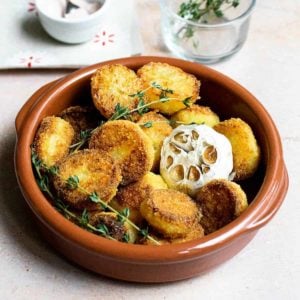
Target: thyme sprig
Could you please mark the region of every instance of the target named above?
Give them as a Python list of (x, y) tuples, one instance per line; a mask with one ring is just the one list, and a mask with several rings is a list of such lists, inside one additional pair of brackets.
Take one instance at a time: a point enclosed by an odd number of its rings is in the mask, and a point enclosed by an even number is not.
[[(182, 100), (177, 97), (170, 97), (169, 94), (174, 94), (174, 90), (167, 88), (163, 88), (161, 85), (154, 81), (150, 85), (149, 87), (134, 94), (130, 94), (129, 96), (138, 99), (137, 107), (131, 110), (127, 107), (124, 107), (118, 103), (115, 108), (115, 112), (112, 117), (108, 119), (108, 121), (121, 119), (122, 118), (127, 118), (131, 115), (137, 112), (140, 116), (148, 112), (150, 108), (153, 104), (164, 103), (170, 101), (181, 101), (186, 106), (190, 106), (190, 101), (192, 97), (188, 97)], [(145, 101), (146, 91), (152, 88), (160, 90), (159, 99), (154, 101), (148, 102)]]
[[(57, 168), (53, 167), (49, 168), (45, 166), (39, 158), (33, 149), (31, 149), (31, 160), (34, 167), (34, 170), (37, 176), (36, 180), (39, 186), (43, 192), (49, 196), (53, 203), (56, 209), (62, 213), (68, 218), (72, 219), (78, 223), (81, 227), (85, 228), (90, 231), (97, 233), (111, 240), (117, 240), (111, 236), (105, 231), (103, 231), (103, 228), (97, 228), (89, 223), (89, 215), (86, 209), (82, 212), (81, 216), (78, 216), (69, 210), (67, 205), (61, 200), (53, 195), (50, 188), (50, 182), (49, 177), (55, 170), (55, 174), (57, 174)], [(74, 176), (73, 179), (69, 181), (74, 182)], [(75, 181), (76, 183), (76, 178)]]
[(107, 209), (112, 212), (116, 214), (119, 220), (122, 220), (122, 222), (126, 222), (138, 231), (141, 235), (145, 237), (154, 243), (158, 245), (160, 245), (160, 243), (151, 236), (149, 234), (145, 235), (144, 234), (144, 229), (142, 229), (129, 219), (129, 210), (128, 208), (124, 210), (121, 212), (118, 211), (112, 207), (107, 203), (100, 198), (96, 192), (94, 192), (90, 193), (78, 185), (78, 188), (83, 192), (84, 192), (89, 195), (89, 198), (92, 202), (100, 204), (103, 209)]
[[(162, 103), (168, 102), (173, 100), (180, 101), (187, 107), (189, 107), (192, 97), (187, 97), (183, 100), (176, 97), (169, 97), (168, 94), (174, 94), (174, 90), (167, 88), (163, 88), (161, 85), (154, 81), (146, 88), (134, 94), (131, 94), (128, 96), (139, 99), (136, 108), (130, 110), (128, 107), (122, 106), (119, 102), (115, 107), (115, 113), (106, 121), (110, 121), (122, 119), (130, 119), (132, 114), (137, 113), (140, 115), (142, 115), (149, 112), (150, 108), (153, 104)], [(96, 129), (97, 128), (93, 129), (82, 130), (80, 133), (80, 140), (76, 143), (73, 144), (69, 147), (72, 153), (78, 151), (89, 139)], [(146, 102), (145, 99), (146, 93), (150, 88), (154, 88), (160, 90), (159, 99), (151, 102)], [(101, 122), (100, 126), (106, 122)], [(151, 127), (150, 124), (148, 123), (149, 127)]]
[(67, 186), (68, 189), (73, 190), (77, 189), (79, 184), (79, 180), (78, 176), (74, 175), (75, 176), (70, 176), (67, 180), (66, 182)]
[[(52, 199), (57, 210), (64, 214), (65, 216), (74, 220), (82, 227), (92, 232), (97, 233), (106, 238), (112, 240), (116, 241), (116, 239), (111, 236), (107, 227), (105, 224), (101, 224), (97, 225), (97, 227), (94, 226), (89, 223), (89, 215), (88, 210), (84, 209), (80, 217), (75, 214), (69, 210), (67, 205), (66, 205), (59, 199)], [(102, 230), (105, 226), (106, 230)], [(104, 226), (99, 226), (99, 225), (103, 225)]]
[(143, 123), (138, 123), (138, 125), (146, 128), (150, 128), (154, 125), (158, 123), (166, 123), (172, 125), (170, 126), (183, 125), (191, 125), (195, 124), (194, 122), (188, 123), (180, 121), (176, 121), (176, 120), (171, 119), (169, 120), (152, 121), (148, 121)]
[[(41, 190), (48, 195), (53, 202), (55, 207), (67, 217), (72, 219), (76, 221), (79, 225), (93, 232), (98, 233), (103, 236), (111, 240), (116, 240), (110, 234), (109, 230), (105, 224), (98, 224), (96, 227), (89, 223), (89, 216), (87, 211), (83, 210), (82, 214), (80, 217), (75, 214), (69, 210), (67, 205), (61, 200), (55, 197), (51, 191), (50, 184), (49, 175), (55, 174), (59, 177), (57, 168), (48, 168), (38, 157), (38, 156), (32, 147), (31, 152), (31, 160), (34, 167), (35, 172), (37, 175), (37, 182)], [(107, 209), (117, 215), (118, 220), (122, 223), (126, 222), (134, 228), (143, 236), (150, 240), (155, 244), (159, 245), (161, 244), (148, 234), (146, 236), (144, 230), (139, 227), (129, 219), (130, 210), (127, 208), (120, 212), (116, 210), (107, 203), (100, 198), (96, 192), (89, 193), (88, 191), (80, 186), (79, 176), (75, 175), (71, 176), (65, 181), (67, 188), (72, 190), (77, 189), (86, 194), (89, 195), (89, 198), (92, 202), (100, 204), (103, 209)], [(128, 242), (130, 237), (126, 232), (123, 238), (123, 242)]]
[(81, 130), (80, 133), (80, 138), (78, 142), (73, 144), (69, 147), (73, 153), (77, 151), (88, 141), (91, 136), (92, 133), (94, 129), (87, 129), (85, 130)]
[(181, 3), (179, 8), (178, 15), (188, 20), (193, 21), (201, 22), (202, 18), (212, 12), (216, 17), (222, 17), (225, 11), (231, 7), (236, 8), (239, 4), (240, 0), (187, 0), (189, 1)]
[[(220, 18), (224, 16), (225, 11), (232, 7), (235, 8), (240, 4), (240, 0), (188, 0), (188, 1), (181, 3), (177, 14), (181, 17), (189, 21), (201, 23), (209, 23), (209, 19), (211, 15), (216, 16), (214, 17)], [(175, 36), (185, 38), (190, 38), (194, 36), (194, 31), (193, 26), (188, 24), (179, 29)], [(181, 36), (181, 32), (183, 33)]]

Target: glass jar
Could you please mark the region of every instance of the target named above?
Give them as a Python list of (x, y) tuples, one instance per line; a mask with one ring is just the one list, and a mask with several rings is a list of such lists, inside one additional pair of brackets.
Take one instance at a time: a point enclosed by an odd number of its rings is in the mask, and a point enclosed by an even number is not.
[(213, 12), (204, 16), (201, 23), (188, 20), (178, 15), (180, 4), (188, 1), (184, 0), (160, 0), (161, 10), (162, 33), (166, 45), (172, 53), (182, 58), (208, 64), (217, 62), (226, 58), (237, 52), (243, 45), (247, 37), (251, 13), (255, 5), (256, 0), (241, 0), (237, 7), (229, 7), (223, 11), (223, 16), (217, 17)]

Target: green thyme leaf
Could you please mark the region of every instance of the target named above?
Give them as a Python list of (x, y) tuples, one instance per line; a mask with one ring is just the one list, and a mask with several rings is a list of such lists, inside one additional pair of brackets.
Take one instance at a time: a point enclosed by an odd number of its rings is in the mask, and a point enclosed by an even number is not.
[(232, 2), (232, 6), (235, 8), (236, 7), (240, 4), (239, 1), (240, 0), (233, 0)]
[(190, 107), (191, 104), (190, 101), (192, 98), (193, 97), (188, 97), (186, 98), (182, 101), (183, 103), (186, 107)]
[(35, 167), (39, 167), (42, 166), (42, 163), (38, 156), (36, 152), (32, 149), (31, 154), (31, 158), (32, 162)]
[(59, 211), (64, 212), (64, 210), (66, 210), (68, 208), (66, 204), (61, 200), (59, 199), (55, 199), (54, 205)]
[(130, 236), (128, 232), (126, 232), (123, 236), (122, 240), (126, 243), (129, 243), (130, 239)]
[(214, 10), (215, 15), (218, 17), (222, 17), (223, 16), (223, 12), (222, 11), (217, 9), (218, 10)]
[(115, 107), (115, 112), (110, 119), (111, 120), (116, 120), (122, 117), (126, 118), (125, 117), (130, 113), (130, 111), (128, 107), (123, 107), (119, 102)]
[(124, 208), (121, 212), (122, 215), (126, 218), (128, 218), (130, 215), (130, 209), (126, 207), (127, 208)]
[(158, 89), (162, 89), (162, 86), (155, 82), (153, 82), (152, 81), (151, 86)]
[(94, 129), (87, 129), (85, 130), (81, 130), (80, 133), (80, 138), (83, 139), (87, 140), (89, 137), (90, 139), (91, 133), (93, 130)]
[(169, 124), (173, 127), (178, 124), (177, 123), (175, 120), (171, 119), (169, 120)]
[(130, 213), (130, 209), (128, 208), (124, 208), (117, 216), (117, 220), (123, 224), (129, 217)]
[(108, 229), (106, 225), (102, 223), (101, 223), (96, 226), (96, 227), (99, 233), (104, 236), (109, 236), (110, 234)]
[(130, 94), (129, 97), (134, 97), (143, 98), (145, 95), (145, 91), (138, 91), (138, 92), (134, 94)]
[(89, 222), (89, 214), (87, 210), (85, 209), (84, 209), (81, 216), (80, 223), (82, 226), (87, 226), (87, 225)]
[[(224, 11), (231, 7), (235, 8), (240, 4), (239, 0), (202, 0), (204, 1), (196, 0), (189, 0), (180, 4), (177, 14), (181, 17), (190, 21), (202, 23), (209, 23), (210, 13), (213, 12), (216, 17), (220, 18), (224, 16)], [(194, 33), (194, 29), (188, 24), (180, 28), (176, 34), (177, 37), (189, 38), (193, 37)]]
[(139, 91), (136, 95), (139, 99), (143, 99), (145, 95), (145, 92), (143, 91)]
[(140, 115), (144, 115), (143, 114), (148, 112), (149, 110), (150, 109), (146, 106), (144, 105), (146, 105), (143, 99), (140, 99), (137, 106), (137, 110)]
[(187, 27), (186, 27), (183, 35), (185, 38), (189, 38), (193, 37), (194, 33), (194, 31), (192, 27), (192, 26), (187, 25)]
[(38, 184), (40, 188), (43, 192), (47, 192), (48, 190), (49, 181), (48, 176), (43, 176), (39, 181), (38, 179)]
[(163, 98), (160, 98), (160, 102), (163, 103), (170, 101), (171, 100), (167, 97)]
[(79, 183), (79, 179), (77, 175), (73, 175), (75, 176), (70, 176), (67, 180), (66, 182), (67, 186), (68, 189), (73, 190), (78, 188)]
[(164, 88), (159, 84), (155, 82), (153, 82), (152, 81), (151, 86), (160, 90), (166, 93), (168, 93), (173, 94), (174, 92), (172, 89)]
[(140, 229), (140, 233), (143, 237), (147, 237), (149, 234), (148, 228), (144, 228), (146, 229)]
[(48, 169), (48, 170), (51, 175), (57, 175), (59, 170), (58, 167), (59, 166), (53, 166)]
[(95, 192), (94, 192), (90, 194), (89, 197), (90, 200), (95, 203), (100, 203), (100, 200), (98, 194)]
[(92, 202), (100, 204), (103, 210), (107, 209), (108, 207), (108, 205), (103, 201), (101, 201), (101, 200), (97, 193), (95, 192), (94, 192), (90, 194), (89, 197), (89, 198)]
[(153, 122), (151, 121), (149, 121), (145, 123), (144, 122), (143, 127), (147, 128), (151, 128), (153, 126)]

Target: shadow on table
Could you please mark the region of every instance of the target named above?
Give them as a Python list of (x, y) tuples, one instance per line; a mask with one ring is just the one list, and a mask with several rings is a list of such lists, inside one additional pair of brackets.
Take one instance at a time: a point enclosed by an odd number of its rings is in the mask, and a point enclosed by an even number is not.
[[(24, 199), (18, 186), (14, 170), (13, 156), (15, 143), (14, 129), (11, 129), (7, 135), (2, 138), (1, 143), (2, 150), (0, 154), (0, 164), (1, 168), (0, 173), (0, 222), (1, 230), (5, 235), (1, 238), (6, 240), (5, 245), (10, 245), (10, 251), (12, 255), (16, 252), (22, 253), (22, 257), (25, 265), (19, 267), (30, 272), (30, 267), (39, 264), (39, 269), (50, 274), (55, 273), (60, 277), (71, 276), (74, 281), (78, 280), (85, 281), (97, 281), (101, 280), (103, 284), (116, 285), (121, 288), (123, 287), (130, 288), (144, 288), (150, 284), (139, 284), (135, 283), (132, 285), (126, 282), (116, 280), (112, 280), (106, 277), (88, 271), (66, 260), (61, 254), (57, 252), (47, 243), (43, 239), (39, 232), (31, 212)], [(165, 284), (158, 284), (162, 286)]]
[(44, 47), (50, 44), (58, 45), (62, 44), (57, 41), (49, 36), (46, 32), (41, 25), (41, 24), (36, 16), (29, 16), (31, 17), (24, 18), (22, 21), (21, 25), (22, 33), (23, 37), (38, 43), (39, 44)]

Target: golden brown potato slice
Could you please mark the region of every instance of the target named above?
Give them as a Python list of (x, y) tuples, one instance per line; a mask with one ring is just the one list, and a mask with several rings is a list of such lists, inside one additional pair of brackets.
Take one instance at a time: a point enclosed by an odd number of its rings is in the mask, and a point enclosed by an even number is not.
[[(121, 171), (119, 167), (107, 153), (94, 149), (92, 150), (86, 149), (74, 153), (65, 158), (58, 166), (58, 172), (54, 179), (54, 186), (59, 196), (64, 201), (75, 209), (82, 209), (95, 210), (101, 208), (101, 205), (95, 203), (90, 200), (89, 195), (96, 192), (101, 199), (106, 202), (110, 201), (116, 194), (118, 185), (121, 181)], [(78, 188), (72, 188), (68, 182), (69, 178), (73, 178), (76, 176), (78, 179)]]
[(152, 240), (145, 237), (141, 237), (138, 241), (139, 244), (148, 245), (152, 245), (156, 246), (158, 245), (157, 243), (158, 241), (159, 245), (163, 245), (170, 244), (170, 239), (166, 238), (165, 238), (160, 234), (156, 231), (152, 229), (154, 228), (149, 228), (149, 234), (155, 241)]
[(33, 143), (33, 147), (36, 153), (45, 166), (50, 167), (57, 163), (69, 153), (69, 148), (72, 143), (75, 134), (73, 129), (71, 125), (66, 121), (58, 117), (50, 116), (43, 119), (37, 132)]
[(196, 225), (199, 220), (199, 209), (193, 200), (185, 194), (171, 189), (165, 190), (161, 189), (150, 191), (149, 198), (144, 200), (141, 204), (140, 209), (142, 215), (152, 227), (160, 233), (166, 238), (172, 238), (172, 239), (186, 236), (192, 228)]
[(93, 101), (96, 107), (101, 113), (104, 117), (109, 118), (114, 114), (116, 105), (119, 104), (123, 107), (131, 109), (135, 108), (137, 104), (138, 99), (129, 95), (135, 94), (142, 89), (141, 81), (137, 76), (134, 71), (122, 65), (116, 64), (114, 65), (106, 65), (99, 68), (92, 77), (91, 82), (91, 89)]
[[(189, 232), (185, 236), (178, 238), (166, 238), (156, 232), (152, 230), (150, 230), (150, 234), (155, 240), (159, 242), (160, 245), (171, 244), (177, 244), (186, 242), (203, 237), (204, 235), (204, 231), (203, 227), (199, 224), (196, 224), (196, 225), (190, 228)], [(145, 245), (158, 245), (150, 239), (147, 239), (143, 238), (138, 242)]]
[(96, 228), (100, 227), (105, 232), (107, 229), (107, 235), (118, 241), (129, 243), (135, 243), (137, 236), (137, 230), (134, 228), (125, 220), (123, 222), (119, 219), (117, 214), (112, 212), (99, 212), (92, 214), (88, 222)]
[(162, 113), (170, 115), (186, 107), (182, 101), (187, 98), (191, 97), (189, 101), (190, 103), (194, 103), (199, 97), (200, 81), (193, 75), (186, 73), (181, 69), (166, 63), (150, 62), (139, 69), (137, 73), (140, 77), (143, 83), (143, 88), (148, 90), (146, 92), (146, 101), (151, 102), (159, 100), (163, 96), (162, 90), (154, 87), (148, 89), (154, 82), (155, 83), (160, 85), (163, 89), (173, 91), (171, 92), (166, 92), (165, 95), (173, 99), (164, 103), (159, 103), (151, 105), (152, 109), (157, 109)]
[(216, 179), (211, 181), (202, 187), (197, 194), (196, 199), (200, 206), (202, 211), (202, 216), (200, 223), (204, 229), (206, 235), (213, 232), (228, 224), (241, 214), (248, 206), (247, 197), (245, 193), (239, 185), (233, 182), (223, 179)]
[(95, 109), (91, 107), (83, 106), (71, 106), (61, 112), (58, 116), (65, 120), (71, 124), (75, 132), (75, 137), (74, 142), (78, 142), (81, 138), (81, 132), (86, 130), (90, 130), (95, 128), (99, 125), (100, 119), (100, 115), (97, 114)]
[(122, 172), (122, 184), (125, 185), (138, 180), (144, 176), (151, 168), (153, 164), (154, 152), (151, 141), (138, 125), (130, 121), (124, 120), (119, 120), (115, 121), (109, 121), (95, 130), (92, 135), (89, 142), (89, 147), (103, 150), (113, 157), (113, 158), (119, 165)]
[(141, 223), (142, 219), (140, 212), (140, 205), (142, 201), (148, 197), (151, 190), (154, 189), (166, 189), (168, 188), (166, 184), (160, 175), (155, 174), (149, 171), (143, 178), (136, 182), (130, 184), (124, 187), (120, 187), (115, 198), (110, 202), (110, 205), (119, 211), (121, 211), (126, 208), (130, 208), (130, 214), (129, 218), (136, 223)]
[[(173, 117), (170, 119), (176, 122), (173, 122), (175, 126), (176, 127), (182, 124), (189, 124), (193, 123), (198, 124), (204, 124), (209, 126), (212, 127), (218, 123), (220, 122), (218, 115), (212, 111), (209, 107), (196, 105), (197, 104), (194, 104), (189, 107), (178, 112), (171, 116)], [(178, 124), (175, 123), (178, 122)]]
[(204, 235), (204, 231), (203, 227), (199, 224), (198, 224), (191, 228), (190, 229), (186, 236), (180, 238), (172, 239), (170, 241), (171, 244), (176, 244), (186, 242), (203, 237)]
[(221, 122), (214, 126), (214, 129), (228, 138), (232, 146), (233, 158), (233, 170), (235, 174), (234, 180), (239, 181), (251, 177), (256, 171), (259, 164), (260, 158), (260, 148), (258, 145), (252, 130), (250, 126), (245, 122), (239, 118), (232, 118)]
[(138, 124), (144, 124), (140, 126), (142, 129), (151, 140), (154, 150), (154, 160), (152, 170), (155, 171), (159, 169), (161, 149), (164, 139), (172, 132), (172, 128), (169, 124), (168, 119), (157, 113), (152, 111), (145, 114), (139, 119)]

